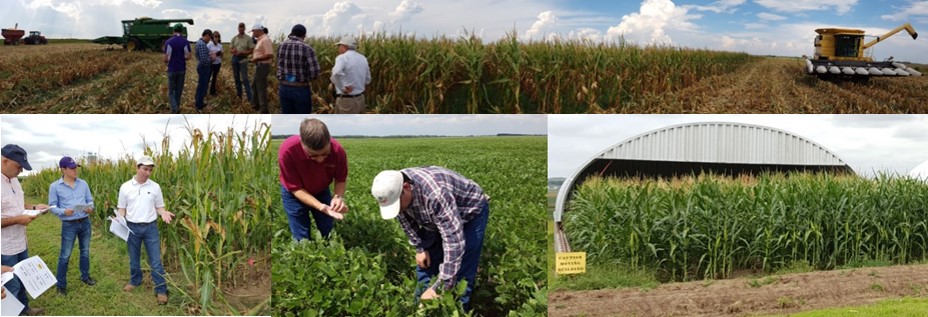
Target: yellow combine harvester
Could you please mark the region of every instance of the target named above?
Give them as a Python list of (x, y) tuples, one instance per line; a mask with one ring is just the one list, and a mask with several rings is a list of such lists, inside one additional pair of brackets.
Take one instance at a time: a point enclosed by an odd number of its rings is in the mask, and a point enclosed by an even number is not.
[(815, 39), (815, 54), (813, 58), (806, 60), (808, 74), (823, 77), (839, 76), (844, 77), (897, 76), (921, 76), (921, 73), (901, 63), (890, 60), (878, 62), (869, 57), (865, 56), (865, 50), (903, 30), (907, 31), (915, 40), (918, 35), (911, 24), (907, 23), (869, 42), (864, 43), (864, 31), (856, 29), (825, 28), (814, 30), (819, 34)]

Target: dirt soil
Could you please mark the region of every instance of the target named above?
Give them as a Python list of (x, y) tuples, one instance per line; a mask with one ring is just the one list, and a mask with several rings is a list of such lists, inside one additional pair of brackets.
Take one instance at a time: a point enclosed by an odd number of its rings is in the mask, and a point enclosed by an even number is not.
[(549, 294), (548, 316), (736, 316), (796, 313), (802, 311), (834, 307), (858, 306), (892, 298), (928, 295), (928, 265), (878, 267), (779, 275), (766, 277), (664, 284), (650, 290), (630, 289), (615, 289), (588, 291), (569, 291), (559, 290)]

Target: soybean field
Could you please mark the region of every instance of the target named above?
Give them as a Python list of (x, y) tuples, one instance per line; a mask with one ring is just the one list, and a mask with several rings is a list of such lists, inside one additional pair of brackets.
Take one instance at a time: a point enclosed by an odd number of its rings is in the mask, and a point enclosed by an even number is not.
[[(245, 131), (227, 130), (211, 130), (188, 126), (191, 138), (177, 154), (168, 151), (172, 141), (166, 138), (144, 150), (146, 154), (152, 156), (156, 166), (150, 178), (161, 186), (167, 210), (176, 216), (169, 225), (158, 219), (162, 255), (170, 295), (186, 305), (186, 314), (246, 315), (268, 314), (270, 298), (270, 255), (271, 227), (267, 222), (271, 215), (277, 171), (273, 163), (277, 155), (270, 147), (270, 126), (266, 123), (256, 122)], [(95, 212), (91, 214), (94, 223), (109, 224), (106, 220), (116, 208), (120, 185), (135, 176), (135, 157), (126, 157), (81, 163), (79, 177), (88, 183), (94, 196)], [(21, 181), (27, 197), (47, 197), (49, 185), (62, 176), (56, 169), (45, 169)], [(124, 274), (128, 281), (128, 264), (126, 266), (101, 268), (101, 272)], [(106, 239), (120, 240), (103, 228), (94, 228)], [(142, 260), (143, 268), (147, 267), (147, 260)]]
[[(370, 185), (374, 176), (382, 170), (431, 165), (447, 167), (477, 182), (491, 198), (489, 219), (472, 302), (473, 316), (540, 316), (547, 312), (545, 234), (545, 211), (546, 137), (451, 137), (446, 138), (382, 138), (338, 139), (348, 154), (349, 172), (346, 199), (350, 210), (344, 220), (337, 221), (331, 237), (326, 241), (312, 228), (315, 238), (311, 241), (293, 242), (278, 194), (273, 203), (273, 314), (280, 316), (341, 316), (346, 315), (379, 316), (453, 316), (464, 315), (456, 299), (462, 288), (444, 294), (440, 300), (427, 301), (421, 309), (415, 302), (415, 252), (396, 220), (382, 220), (377, 202), (370, 193)], [(282, 140), (274, 140), (275, 148)]]

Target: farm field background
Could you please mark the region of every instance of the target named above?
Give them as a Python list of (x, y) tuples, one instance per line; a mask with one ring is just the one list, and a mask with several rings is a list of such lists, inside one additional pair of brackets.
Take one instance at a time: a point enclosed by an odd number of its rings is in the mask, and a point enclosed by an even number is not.
[[(392, 37), (374, 35), (360, 38), (360, 52), (367, 55), (373, 76), (367, 99), (369, 113), (555, 113), (640, 112), (651, 111), (640, 105), (662, 94), (690, 87), (703, 79), (727, 74), (758, 58), (745, 54), (666, 47), (641, 47), (622, 43), (599, 45), (576, 41), (568, 41), (521, 43), (513, 35), (488, 44), (473, 36), (456, 38), (438, 37), (424, 39), (407, 36)], [(167, 113), (169, 109), (166, 96), (166, 70), (159, 53), (104, 50), (104, 46), (90, 43), (61, 43), (42, 46), (3, 47), (0, 51), (0, 104), (3, 112), (32, 113)], [(336, 55), (335, 38), (309, 38), (308, 42), (315, 48), (322, 71), (320, 78), (312, 82), (314, 112), (330, 113), (332, 99), (328, 92), (329, 79)], [(249, 104), (235, 100), (230, 55), (225, 53), (220, 79), (219, 96), (207, 99), (207, 113), (254, 113)], [(192, 113), (196, 83), (195, 58), (189, 62), (181, 111)], [(272, 114), (278, 112), (276, 66), (270, 72), (269, 93)]]
[[(645, 316), (675, 314), (709, 314), (790, 313), (809, 309), (863, 304), (882, 299), (906, 296), (926, 296), (918, 279), (928, 276), (924, 266), (926, 259), (926, 210), (923, 203), (928, 196), (928, 185), (913, 179), (881, 176), (874, 179), (810, 174), (793, 174), (738, 178), (734, 179), (706, 175), (669, 181), (643, 181), (592, 178), (579, 188), (564, 215), (564, 227), (573, 251), (585, 251), (588, 255), (588, 274), (552, 278), (551, 315), (594, 314), (637, 314)], [(605, 306), (592, 300), (603, 296), (633, 301), (637, 305)], [(685, 303), (664, 301), (671, 298), (689, 298)]]
[[(547, 309), (546, 258), (544, 247), (546, 137), (452, 137), (447, 138), (390, 138), (338, 139), (348, 154), (349, 173), (346, 197), (350, 210), (345, 219), (336, 222), (332, 237), (327, 242), (316, 236), (315, 241), (293, 242), (278, 195), (274, 198), (273, 287), (274, 314), (280, 316), (303, 315), (354, 315), (375, 312), (383, 316), (449, 316), (459, 313), (454, 297), (447, 294), (420, 311), (415, 304), (414, 250), (396, 220), (381, 220), (376, 202), (370, 194), (370, 182), (380, 170), (437, 164), (452, 169), (477, 182), (491, 196), (489, 221), (474, 294), (472, 300), (473, 314), (481, 316), (507, 315), (534, 316), (544, 315)], [(275, 150), (283, 140), (274, 140)]]
[[(271, 193), (276, 183), (275, 153), (270, 148), (270, 126), (257, 121), (246, 130), (209, 130), (188, 126), (191, 138), (178, 153), (169, 152), (170, 140), (166, 138), (159, 143), (159, 147), (144, 150), (157, 164), (150, 178), (161, 185), (167, 209), (176, 215), (169, 225), (158, 219), (162, 255), (172, 305), (181, 309), (143, 310), (141, 314), (199, 314), (224, 315), (270, 314), (270, 252), (271, 228), (267, 222), (271, 215)], [(78, 176), (89, 184), (94, 198), (95, 211), (91, 216), (94, 227), (91, 255), (95, 262), (91, 274), (114, 285), (99, 285), (94, 291), (111, 287), (121, 295), (123, 286), (128, 280), (128, 259), (125, 242), (109, 232), (107, 219), (116, 208), (119, 186), (135, 175), (135, 157), (127, 157), (82, 163)], [(25, 195), (41, 202), (47, 202), (48, 186), (62, 176), (57, 169), (44, 169), (36, 174), (24, 178), (22, 182)], [(43, 258), (49, 265), (56, 264), (61, 222), (46, 214), (46, 226), (51, 226), (50, 221), (58, 222), (56, 229), (39, 235), (50, 237), (39, 250), (45, 250)], [(71, 307), (61, 313), (98, 315), (123, 314), (132, 311), (105, 304), (111, 297), (97, 305), (88, 305), (89, 310)], [(133, 293), (151, 295), (151, 282), (147, 274), (147, 261), (143, 260), (142, 269), (146, 274), (142, 288)], [(78, 296), (85, 289), (77, 282), (69, 284), (70, 296)], [(72, 256), (70, 277), (76, 276), (77, 254)], [(30, 243), (38, 243), (30, 236)]]

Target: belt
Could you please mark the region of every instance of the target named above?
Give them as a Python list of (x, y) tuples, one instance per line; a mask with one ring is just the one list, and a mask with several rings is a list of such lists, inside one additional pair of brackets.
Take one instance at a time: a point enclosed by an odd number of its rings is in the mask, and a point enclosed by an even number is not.
[(71, 222), (82, 222), (86, 220), (87, 220), (88, 217), (83, 217), (83, 218), (68, 220), (64, 220), (62, 221)]
[(307, 82), (295, 82), (279, 81), (280, 84), (289, 86), (300, 87), (309, 87), (309, 83)]
[(336, 97), (341, 98), (355, 98), (363, 95), (363, 93), (359, 93), (359, 94), (352, 95), (344, 94), (336, 94)]
[(157, 218), (153, 221), (145, 223), (141, 223), (126, 221), (127, 223), (137, 225), (146, 225), (154, 223), (156, 220), (157, 222)]

